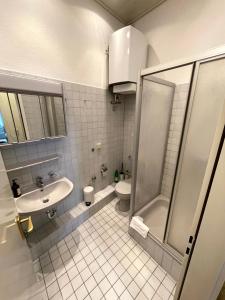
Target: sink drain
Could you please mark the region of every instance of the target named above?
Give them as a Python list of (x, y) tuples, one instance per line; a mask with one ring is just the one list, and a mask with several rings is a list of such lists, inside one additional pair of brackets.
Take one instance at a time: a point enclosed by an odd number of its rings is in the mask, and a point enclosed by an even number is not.
[(45, 199), (44, 198), (43, 203), (45, 203), (49, 202), (49, 199)]

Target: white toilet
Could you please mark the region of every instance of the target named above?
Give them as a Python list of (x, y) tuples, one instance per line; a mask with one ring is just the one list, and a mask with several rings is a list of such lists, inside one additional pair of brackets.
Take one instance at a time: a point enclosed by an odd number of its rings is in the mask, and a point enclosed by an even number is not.
[(115, 191), (119, 200), (118, 206), (120, 211), (125, 212), (129, 210), (130, 206), (131, 187), (131, 180), (129, 179), (127, 180), (118, 182), (115, 187)]

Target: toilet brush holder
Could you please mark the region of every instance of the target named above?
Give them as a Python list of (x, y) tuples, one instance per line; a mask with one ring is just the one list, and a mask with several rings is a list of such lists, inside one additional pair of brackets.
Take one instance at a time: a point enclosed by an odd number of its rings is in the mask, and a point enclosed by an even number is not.
[(86, 206), (90, 206), (94, 201), (94, 188), (91, 186), (87, 186), (83, 189), (84, 197), (84, 201), (86, 205)]

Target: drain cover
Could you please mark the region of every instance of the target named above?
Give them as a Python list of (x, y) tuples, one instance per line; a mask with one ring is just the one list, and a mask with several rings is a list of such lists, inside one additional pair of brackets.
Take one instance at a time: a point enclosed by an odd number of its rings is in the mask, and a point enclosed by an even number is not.
[(45, 199), (44, 198), (43, 203), (45, 203), (49, 202), (49, 199)]

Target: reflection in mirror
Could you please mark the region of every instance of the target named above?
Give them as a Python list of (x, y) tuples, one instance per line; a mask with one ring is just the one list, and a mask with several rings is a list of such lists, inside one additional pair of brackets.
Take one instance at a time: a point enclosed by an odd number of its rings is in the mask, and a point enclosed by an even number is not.
[(56, 127), (56, 131), (58, 136), (61, 135), (66, 135), (65, 120), (65, 116), (63, 103), (63, 99), (60, 97), (54, 97), (54, 105), (55, 113)]
[(44, 129), (45, 137), (49, 137), (51, 136), (50, 129), (48, 114), (47, 110), (46, 101), (46, 97), (44, 96), (39, 96), (41, 109), (43, 125)]
[(62, 136), (66, 135), (65, 121), (64, 110), (63, 101), (62, 97), (45, 96), (41, 96), (40, 99), (42, 114), (45, 133), (45, 137), (50, 136), (52, 137), (57, 136)]
[(43, 124), (42, 121), (41, 107), (40, 106), (39, 96), (35, 95), (23, 94), (18, 94), (18, 96), (21, 112), (23, 117), (23, 121), (26, 133), (27, 139), (28, 140), (33, 140), (40, 139), (45, 137)]
[(0, 95), (0, 142), (1, 144), (17, 142), (17, 136), (12, 115), (8, 97), (7, 93), (3, 92), (1, 92)]
[(25, 131), (23, 122), (20, 108), (18, 100), (17, 95), (13, 93), (8, 93), (8, 96), (13, 118), (15, 125), (18, 142), (24, 142), (26, 139)]
[(142, 99), (139, 142), (137, 176), (135, 200), (135, 213), (144, 218), (144, 223), (149, 227), (150, 233), (163, 242), (169, 206), (172, 195), (172, 190), (178, 158), (179, 149), (182, 138), (182, 133), (187, 103), (192, 70), (192, 65), (177, 68), (152, 75), (144, 76), (143, 81)]

